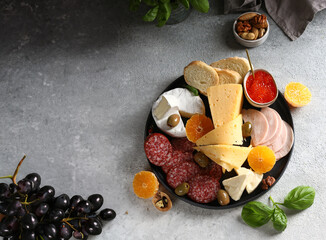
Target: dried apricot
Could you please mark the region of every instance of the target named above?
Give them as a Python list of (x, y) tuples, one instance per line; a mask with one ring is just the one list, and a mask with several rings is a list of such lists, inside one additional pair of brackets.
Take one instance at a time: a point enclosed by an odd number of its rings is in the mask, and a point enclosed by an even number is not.
[(159, 186), (159, 183), (154, 173), (153, 173), (149, 171), (141, 171), (134, 176), (133, 184), (133, 188), (134, 192), (138, 197), (146, 199), (154, 196), (158, 190)]
[(189, 141), (193, 142), (194, 143), (200, 138), (209, 132), (214, 129), (214, 127), (211, 119), (207, 117), (204, 115), (199, 114), (195, 114), (187, 121), (186, 126), (186, 135)]
[(307, 105), (311, 100), (311, 93), (308, 88), (304, 85), (298, 82), (290, 82), (285, 88), (284, 96), (287, 102), (293, 107), (301, 107)]
[(265, 146), (258, 146), (253, 148), (250, 152), (248, 156), (248, 162), (250, 167), (257, 173), (262, 174), (267, 172), (271, 170), (275, 164), (276, 160), (276, 158), (274, 152), (269, 147)]

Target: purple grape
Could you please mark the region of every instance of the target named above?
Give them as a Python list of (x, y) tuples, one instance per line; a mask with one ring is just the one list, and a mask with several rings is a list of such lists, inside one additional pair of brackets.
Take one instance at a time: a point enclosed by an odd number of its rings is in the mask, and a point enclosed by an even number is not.
[(24, 178), (30, 180), (33, 184), (32, 192), (33, 191), (34, 191), (38, 189), (41, 183), (41, 178), (39, 174), (35, 173), (31, 173), (29, 174)]
[(73, 196), (70, 200), (70, 206), (69, 206), (72, 210), (75, 209), (78, 203), (84, 200), (80, 195), (77, 195)]
[(97, 235), (101, 234), (102, 230), (102, 228), (101, 224), (99, 220), (95, 218), (91, 218), (86, 222), (85, 227), (86, 231), (91, 235)]
[(9, 198), (10, 197), (10, 193), (8, 184), (4, 183), (0, 183), (0, 199), (1, 201)]
[(90, 213), (92, 208), (92, 204), (87, 200), (82, 200), (84, 201), (79, 202), (76, 207), (76, 210), (78, 214), (86, 214)]
[(65, 212), (61, 209), (55, 208), (56, 209), (51, 209), (48, 215), (47, 219), (51, 222), (57, 222), (61, 221), (64, 217), (65, 216)]
[(112, 209), (107, 208), (105, 209), (104, 209), (100, 212), (99, 217), (100, 215), (101, 219), (106, 221), (113, 220), (116, 216), (116, 212)]
[(19, 228), (19, 223), (18, 219), (14, 216), (5, 216), (0, 223), (0, 236), (7, 237), (12, 236)]
[(104, 200), (102, 195), (98, 194), (92, 194), (92, 195), (88, 197), (88, 201), (92, 204), (92, 207), (91, 212), (95, 212), (96, 211), (102, 207), (103, 203)]
[(45, 203), (40, 203), (35, 209), (34, 214), (35, 212), (35, 215), (39, 217), (43, 217), (48, 211), (50, 207), (49, 208), (49, 204)]
[(20, 220), (22, 228), (29, 231), (35, 229), (38, 223), (38, 220), (36, 216), (32, 213), (29, 213), (25, 215), (20, 219), (22, 220)]
[(62, 194), (56, 198), (54, 202), (54, 207), (57, 208), (61, 209), (65, 211), (69, 207), (70, 203), (70, 199), (68, 195), (66, 194)]
[(24, 179), (20, 180), (17, 184), (17, 189), (19, 193), (23, 194), (27, 194), (32, 191), (33, 184), (30, 180), (26, 179)]

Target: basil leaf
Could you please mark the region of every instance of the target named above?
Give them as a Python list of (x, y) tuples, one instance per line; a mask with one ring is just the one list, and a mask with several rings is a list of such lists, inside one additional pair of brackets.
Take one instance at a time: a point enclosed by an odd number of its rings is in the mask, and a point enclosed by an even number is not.
[(303, 210), (308, 208), (313, 204), (315, 195), (315, 191), (314, 188), (307, 186), (298, 186), (289, 192), (287, 196), (285, 197), (283, 205), (288, 208), (290, 209)]
[(200, 95), (199, 94), (197, 89), (189, 85), (185, 85), (185, 89), (186, 88), (196, 96)]
[(168, 3), (160, 3), (159, 6), (157, 17), (157, 22), (158, 22), (157, 26), (160, 27), (162, 27), (166, 22), (169, 18), (171, 13), (171, 5)]
[(179, 0), (180, 3), (184, 5), (183, 6), (187, 9), (189, 9), (190, 6), (189, 1), (190, 0)]
[(158, 5), (158, 4), (157, 0), (142, 0), (146, 5), (151, 6), (153, 7)]
[(141, 1), (142, 0), (130, 0), (129, 3), (129, 10), (132, 11), (137, 11), (140, 5)]
[(273, 209), (262, 203), (257, 201), (253, 201), (248, 203), (243, 207), (242, 211), (241, 216), (245, 223), (252, 227), (259, 227), (265, 224), (270, 220), (273, 213)]
[(206, 13), (209, 11), (209, 4), (208, 0), (190, 0), (191, 5), (197, 10), (201, 12)]
[(159, 6), (157, 6), (153, 8), (148, 11), (144, 17), (143, 15), (143, 20), (149, 22), (150, 22), (154, 21), (157, 16), (158, 12)]
[(271, 219), (273, 223), (274, 228), (279, 231), (284, 231), (287, 226), (287, 218), (283, 210), (277, 206), (275, 208)]

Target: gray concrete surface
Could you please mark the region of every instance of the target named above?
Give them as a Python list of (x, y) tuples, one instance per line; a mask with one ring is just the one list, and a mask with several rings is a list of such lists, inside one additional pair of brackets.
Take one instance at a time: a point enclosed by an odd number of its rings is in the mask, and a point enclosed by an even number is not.
[(244, 48), (236, 43), (232, 34), (232, 23), (237, 15), (222, 15), (222, 6), (212, 1), (210, 13), (203, 14), (193, 11), (187, 20), (179, 24), (157, 28), (140, 20), (140, 13), (132, 14), (127, 10), (127, 1), (70, 1), (39, 1), (34, 5), (22, 2), (1, 11), (0, 29), (0, 176), (12, 173), (20, 158), (26, 153), (27, 157), (18, 177), (22, 177), (31, 172), (39, 172), (43, 178), (43, 184), (53, 185), (58, 193), (79, 194), (86, 196), (98, 192), (105, 196), (105, 206), (115, 209), (118, 215), (115, 220), (105, 225), (102, 235), (90, 239), (284, 239), (325, 239), (325, 211), (326, 134), (325, 104), (326, 48), (325, 33), (326, 11), (319, 12), (298, 40), (291, 42), (270, 18), (271, 29), (269, 38), (264, 45), (250, 50), (255, 67), (268, 69), (274, 76), (282, 92), (289, 81), (299, 81), (308, 86), (312, 93), (312, 101), (307, 107), (292, 110), (295, 128), (295, 146), (292, 158), (284, 175), (273, 189), (257, 200), (267, 203), (269, 195), (279, 202), (293, 188), (299, 185), (313, 186), (316, 190), (315, 204), (310, 208), (301, 212), (288, 211), (288, 227), (281, 235), (274, 231), (271, 224), (255, 229), (246, 226), (240, 218), (241, 207), (228, 210), (216, 211), (197, 208), (175, 199), (173, 209), (165, 214), (155, 210), (150, 201), (137, 198), (132, 192), (132, 181), (135, 173), (149, 168), (143, 149), (143, 135), (146, 117), (154, 100), (167, 85), (183, 73), (183, 69), (190, 61), (201, 60), (208, 63), (231, 56), (245, 56)]

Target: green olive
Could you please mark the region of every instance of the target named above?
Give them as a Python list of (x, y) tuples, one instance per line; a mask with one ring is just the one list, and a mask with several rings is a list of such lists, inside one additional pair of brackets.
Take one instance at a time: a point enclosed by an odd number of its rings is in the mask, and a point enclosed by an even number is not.
[(251, 122), (245, 122), (242, 126), (242, 131), (243, 137), (250, 137), (251, 135), (252, 130), (252, 126)]
[(217, 193), (217, 197), (218, 203), (222, 206), (227, 205), (231, 202), (230, 201), (229, 195), (225, 190), (221, 189), (220, 190), (219, 189)]
[(194, 155), (194, 159), (197, 164), (201, 167), (203, 168), (207, 167), (210, 162), (209, 158), (204, 154), (200, 152), (198, 152)]
[(177, 114), (173, 114), (170, 116), (169, 117), (167, 121), (167, 125), (171, 127), (175, 127), (179, 124), (180, 120), (180, 116)]
[(189, 184), (185, 182), (179, 185), (175, 188), (175, 193), (179, 196), (183, 196), (188, 193), (189, 189)]

